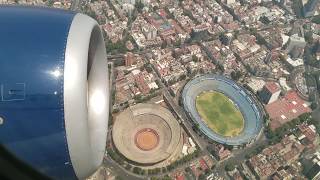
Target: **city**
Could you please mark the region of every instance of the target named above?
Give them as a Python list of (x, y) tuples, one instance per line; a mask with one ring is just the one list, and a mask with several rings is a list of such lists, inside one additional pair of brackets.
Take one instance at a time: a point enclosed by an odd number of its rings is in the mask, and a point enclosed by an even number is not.
[(0, 0), (0, 4), (42, 6), (72, 10), (86, 14), (97, 20), (103, 31), (107, 53), (110, 90), (110, 111), (106, 152), (102, 167), (90, 179), (136, 180), (141, 179), (172, 179), (183, 180), (204, 179), (208, 180), (219, 179), (320, 179), (320, 151), (319, 144), (320, 122), (320, 0), (314, 0), (88, 0)]

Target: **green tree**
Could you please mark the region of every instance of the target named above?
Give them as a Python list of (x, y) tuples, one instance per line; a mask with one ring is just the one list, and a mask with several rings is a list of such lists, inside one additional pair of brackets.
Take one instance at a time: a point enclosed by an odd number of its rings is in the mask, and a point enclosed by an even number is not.
[(123, 178), (119, 176), (117, 176), (116, 175), (115, 180), (123, 180)]
[(312, 19), (312, 22), (318, 24), (320, 24), (320, 15), (316, 15), (318, 16), (314, 16)]
[(141, 174), (142, 170), (140, 167), (134, 167), (133, 170), (133, 172), (137, 174)]
[(141, 13), (144, 7), (144, 4), (140, 1), (142, 0), (138, 1), (135, 3), (135, 8), (139, 11), (137, 12)]
[(196, 55), (192, 55), (192, 61), (194, 62), (198, 62), (198, 59)]
[(233, 164), (226, 164), (225, 169), (227, 171), (231, 171), (235, 169), (235, 165)]
[(305, 32), (304, 36), (306, 41), (310, 44), (314, 43), (313, 42), (313, 32), (309, 31), (308, 31), (306, 32)]
[(162, 179), (163, 180), (172, 180), (172, 179), (169, 175), (165, 175)]

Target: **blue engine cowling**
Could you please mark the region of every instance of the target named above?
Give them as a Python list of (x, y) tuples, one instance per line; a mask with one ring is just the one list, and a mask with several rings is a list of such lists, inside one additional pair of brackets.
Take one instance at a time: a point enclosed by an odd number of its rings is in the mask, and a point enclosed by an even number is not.
[(96, 21), (85, 15), (78, 13), (54, 9), (25, 7), (5, 7), (0, 7), (0, 143), (16, 157), (40, 172), (53, 179), (82, 179), (88, 177), (101, 165), (105, 151), (106, 136), (108, 115), (108, 79), (106, 55), (102, 33)]

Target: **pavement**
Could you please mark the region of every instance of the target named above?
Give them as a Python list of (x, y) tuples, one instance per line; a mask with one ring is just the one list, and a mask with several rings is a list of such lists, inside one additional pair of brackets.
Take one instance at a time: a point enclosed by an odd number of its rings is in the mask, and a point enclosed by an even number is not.
[(228, 164), (232, 164), (239, 165), (248, 159), (244, 156), (246, 156), (246, 154), (250, 153), (255, 150), (255, 149), (261, 145), (266, 144), (268, 143), (267, 139), (264, 135), (263, 132), (260, 137), (252, 144), (250, 146), (243, 149), (234, 150), (231, 152), (233, 152), (231, 157), (223, 161), (219, 161), (216, 165), (214, 172), (215, 172), (221, 176), (226, 176), (225, 167)]
[(132, 172), (128, 171), (121, 166), (116, 162), (112, 160), (109, 156), (105, 156), (105, 158), (103, 164), (104, 166), (108, 168), (115, 174), (125, 180), (144, 180), (149, 178), (143, 178), (138, 175), (137, 175)]

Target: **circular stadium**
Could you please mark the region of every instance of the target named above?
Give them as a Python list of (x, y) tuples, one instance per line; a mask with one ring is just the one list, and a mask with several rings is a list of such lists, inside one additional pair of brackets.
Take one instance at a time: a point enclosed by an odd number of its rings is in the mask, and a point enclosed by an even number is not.
[(182, 97), (183, 105), (187, 113), (194, 123), (199, 125), (199, 129), (210, 139), (219, 143), (234, 146), (239, 146), (252, 143), (260, 133), (263, 125), (261, 112), (256, 104), (254, 99), (248, 94), (247, 94), (245, 89), (237, 84), (233, 81), (223, 76), (210, 74), (198, 77), (195, 78), (186, 84), (182, 93)]
[(159, 105), (153, 104), (138, 104), (128, 108), (117, 116), (113, 127), (112, 134), (113, 143), (119, 152), (129, 160), (141, 166), (151, 166), (175, 159), (181, 151), (183, 143), (182, 138), (182, 131), (177, 120), (173, 116), (169, 110)]

